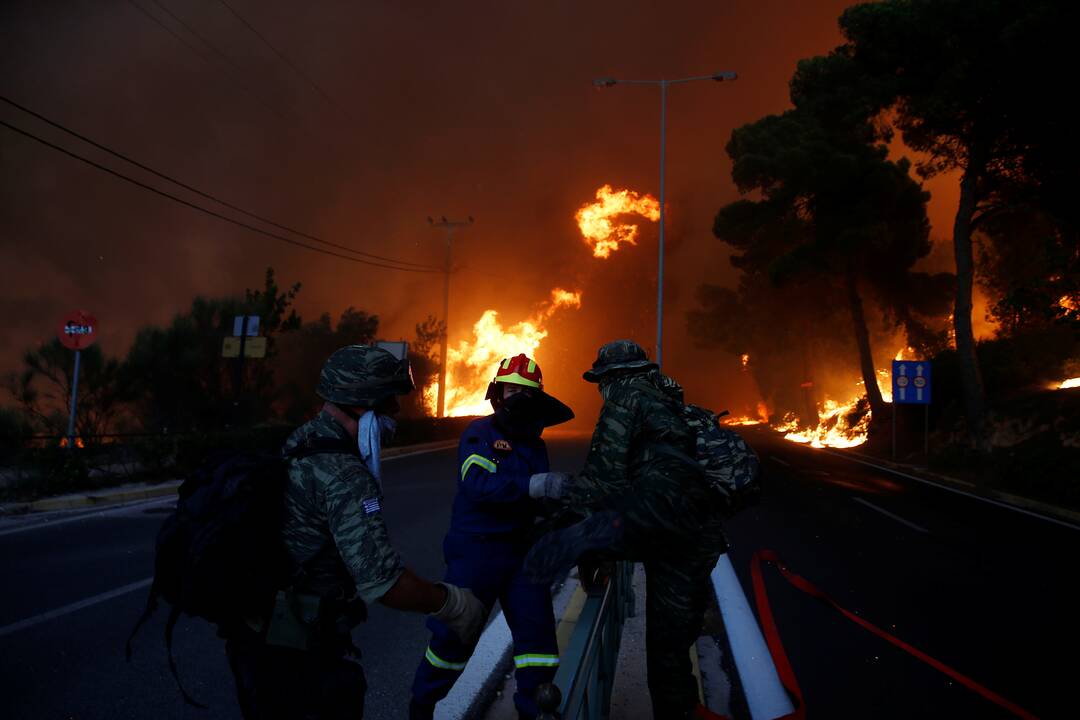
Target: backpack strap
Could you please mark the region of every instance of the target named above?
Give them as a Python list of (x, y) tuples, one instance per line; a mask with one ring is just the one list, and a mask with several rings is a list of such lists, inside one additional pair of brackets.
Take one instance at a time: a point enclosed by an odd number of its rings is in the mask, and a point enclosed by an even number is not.
[(148, 595), (146, 606), (142, 614), (137, 621), (127, 639), (125, 646), (125, 655), (126, 661), (130, 662), (133, 654), (133, 642), (135, 637), (145, 622), (153, 615), (157, 608), (158, 604), (157, 599), (159, 594), (157, 588), (156, 577), (155, 580), (151, 585)]
[(178, 688), (186, 703), (201, 709), (208, 709), (208, 706), (200, 703), (193, 698), (185, 689), (179, 677), (177, 668), (172, 648), (172, 641), (174, 628), (181, 615), (181, 609), (177, 606), (173, 606), (170, 611), (169, 617), (165, 629), (165, 640), (167, 651), (169, 668)]

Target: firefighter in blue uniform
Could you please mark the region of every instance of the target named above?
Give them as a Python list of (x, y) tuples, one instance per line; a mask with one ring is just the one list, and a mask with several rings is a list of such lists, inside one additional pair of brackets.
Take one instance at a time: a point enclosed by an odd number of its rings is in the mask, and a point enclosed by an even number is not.
[[(522, 563), (533, 541), (533, 526), (542, 509), (539, 498), (556, 496), (568, 475), (550, 472), (546, 447), (541, 435), (544, 428), (574, 418), (569, 407), (543, 392), (542, 373), (536, 362), (522, 354), (502, 360), (486, 395), (495, 412), (470, 424), (459, 442), (459, 486), (453, 507), (450, 529), (443, 543), (447, 568), (446, 581), (470, 589), (490, 609), (498, 598), (512, 635), (517, 688), (514, 701), (521, 718), (534, 718), (537, 712), (534, 697), (538, 685), (552, 680), (559, 662), (550, 586), (525, 582), (522, 576)], [(410, 706), (410, 720), (432, 718), (435, 704), (446, 696), (462, 672), (476, 644), (462, 643), (442, 622), (428, 620), (432, 638), (415, 675)]]

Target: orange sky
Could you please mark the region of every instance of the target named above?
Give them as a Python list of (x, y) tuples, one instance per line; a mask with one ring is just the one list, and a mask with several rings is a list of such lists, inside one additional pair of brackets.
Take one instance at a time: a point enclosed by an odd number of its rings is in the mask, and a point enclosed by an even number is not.
[[(61, 8), (26, 0), (13, 0), (0, 7), (0, 73), (12, 98), (191, 184), (315, 234), (414, 262), (440, 262), (442, 238), (424, 220), (430, 215), (477, 217), (456, 245), (450, 334), (458, 341), (487, 307), (511, 321), (526, 318), (555, 286), (584, 288), (581, 311), (555, 316), (543, 349), (546, 376), (591, 408), (596, 392), (579, 378), (602, 342), (624, 334), (652, 347), (655, 330), (655, 227), (643, 227), (637, 245), (600, 266), (580, 239), (573, 213), (605, 183), (658, 195), (659, 109), (655, 87), (593, 88), (593, 77), (675, 77), (731, 68), (741, 75), (735, 83), (675, 86), (669, 94), (667, 327), (669, 368), (701, 401), (721, 407), (736, 392), (738, 360), (692, 348), (683, 319), (701, 282), (731, 283), (736, 275), (710, 229), (716, 209), (737, 198), (724, 146), (734, 128), (788, 107), (787, 82), (798, 59), (826, 52), (840, 40), (835, 21), (846, 2), (623, 2), (519, 4), (494, 2), (436, 7), (403, 4), (240, 2), (237, 8), (334, 98), (328, 104), (215, 3), (173, 0), (169, 7), (230, 59), (232, 68), (202, 59), (124, 2)], [(415, 322), (442, 309), (439, 277), (382, 271), (283, 246), (161, 200), (0, 129), (0, 265), (9, 270), (0, 289), (0, 313), (5, 319), (0, 370), (12, 368), (23, 348), (48, 336), (59, 315), (77, 306), (95, 312), (101, 321), (101, 345), (110, 354), (124, 354), (138, 326), (164, 323), (189, 305), (193, 294), (234, 294), (259, 284), (264, 267), (272, 263), (283, 282), (303, 281), (298, 307), (307, 318), (353, 305), (380, 314), (386, 338), (410, 337)], [(931, 182), (934, 238), (948, 238), (955, 184), (944, 177)], [(0, 117), (100, 159), (104, 158), (5, 107)]]

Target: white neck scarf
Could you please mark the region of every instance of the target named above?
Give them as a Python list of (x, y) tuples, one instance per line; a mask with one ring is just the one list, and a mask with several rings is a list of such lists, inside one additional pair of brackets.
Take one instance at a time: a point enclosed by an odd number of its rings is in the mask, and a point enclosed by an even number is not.
[(380, 456), (381, 450), (381, 444), (384, 438), (389, 439), (393, 434), (396, 427), (396, 423), (393, 418), (368, 411), (360, 418), (358, 424), (357, 439), (358, 447), (361, 458), (380, 486), (382, 485)]

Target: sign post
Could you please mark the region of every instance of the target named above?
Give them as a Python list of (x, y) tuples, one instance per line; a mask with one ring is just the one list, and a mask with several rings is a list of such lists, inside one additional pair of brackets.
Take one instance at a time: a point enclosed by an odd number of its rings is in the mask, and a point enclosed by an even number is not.
[(60, 343), (66, 347), (75, 351), (75, 358), (67, 433), (67, 442), (69, 450), (75, 447), (75, 428), (78, 386), (81, 360), (81, 351), (89, 347), (95, 342), (97, 331), (97, 321), (92, 315), (84, 311), (74, 311), (64, 316), (57, 329), (57, 336)]
[(928, 459), (928, 429), (929, 405), (931, 401), (931, 362), (922, 360), (912, 361), (893, 360), (892, 365), (893, 444), (892, 451), (893, 459), (896, 460), (897, 416), (896, 408), (898, 404), (920, 404), (924, 406), (924, 454)]
[(234, 316), (233, 331), (233, 336), (224, 338), (222, 350), (222, 358), (236, 358), (234, 377), (234, 404), (239, 422), (243, 380), (243, 364), (245, 357), (265, 357), (267, 348), (267, 338), (259, 336), (260, 316)]

